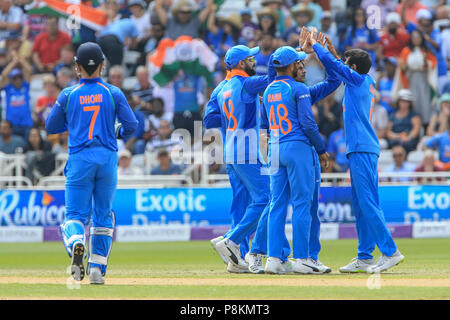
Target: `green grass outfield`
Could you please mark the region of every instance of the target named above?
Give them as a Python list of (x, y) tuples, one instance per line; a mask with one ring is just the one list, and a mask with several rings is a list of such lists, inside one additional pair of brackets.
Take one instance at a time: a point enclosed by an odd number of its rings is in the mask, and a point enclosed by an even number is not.
[[(78, 286), (66, 272), (70, 261), (61, 243), (40, 243), (0, 244), (0, 299), (216, 299), (450, 299), (450, 239), (396, 239), (397, 244), (406, 258), (404, 262), (388, 272), (373, 276), (365, 274), (347, 275), (338, 273), (338, 268), (348, 263), (355, 254), (357, 242), (353, 240), (322, 241), (321, 261), (333, 269), (332, 274), (322, 275), (271, 275), (231, 274), (226, 271), (226, 266), (212, 249), (208, 241), (157, 243), (114, 243), (110, 258), (106, 286), (89, 286), (87, 278)], [(379, 256), (378, 250), (374, 255)]]

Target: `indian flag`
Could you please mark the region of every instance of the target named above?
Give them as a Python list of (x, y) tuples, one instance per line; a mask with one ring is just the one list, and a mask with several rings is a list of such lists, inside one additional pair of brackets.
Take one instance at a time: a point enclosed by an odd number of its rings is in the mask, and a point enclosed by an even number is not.
[(153, 54), (150, 55), (148, 59), (149, 73), (152, 84), (160, 87), (164, 86), (173, 80), (181, 69), (187, 74), (202, 76), (206, 79), (208, 86), (213, 87), (213, 73), (219, 58), (206, 44), (203, 40), (190, 37), (191, 36), (182, 36), (175, 40), (169, 39), (162, 39)]
[[(95, 8), (88, 4), (84, 4), (78, 0), (69, 0), (66, 2), (62, 0), (41, 0), (33, 2), (33, 8), (26, 12), (30, 14), (49, 15), (64, 17), (70, 19), (75, 23), (78, 22), (96, 31), (102, 30), (107, 24), (107, 18), (106, 14), (103, 10)], [(93, 5), (97, 2), (95, 0), (89, 3)]]

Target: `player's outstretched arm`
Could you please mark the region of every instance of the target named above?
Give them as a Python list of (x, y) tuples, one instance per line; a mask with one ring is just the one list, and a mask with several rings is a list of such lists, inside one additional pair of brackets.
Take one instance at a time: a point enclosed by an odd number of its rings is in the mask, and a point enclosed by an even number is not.
[(122, 91), (118, 89), (119, 90), (112, 90), (114, 101), (116, 105), (117, 111), (117, 117), (119, 122), (121, 126), (116, 134), (117, 138), (127, 138), (131, 136), (136, 130), (138, 126), (138, 122), (136, 118), (134, 113), (128, 103)]
[(364, 76), (351, 69), (350, 67), (344, 64), (342, 60), (338, 59), (331, 54), (324, 46), (317, 42), (314, 38), (310, 37), (307, 41), (312, 44), (312, 47), (315, 52), (327, 71), (330, 73), (334, 73), (338, 79), (342, 81), (346, 84), (348, 84), (356, 86), (360, 86), (364, 80)]
[(55, 134), (64, 132), (67, 130), (65, 112), (65, 108), (67, 103), (68, 97), (70, 92), (65, 89), (60, 93), (45, 122), (46, 131), (50, 134)]
[(275, 68), (272, 63), (273, 58), (271, 54), (268, 65), (268, 74), (264, 76), (254, 76), (246, 78), (243, 84), (244, 91), (251, 96), (255, 96), (264, 91), (269, 84), (274, 80), (276, 76), (276, 72)]
[(220, 91), (223, 86), (227, 81), (224, 80), (214, 89), (206, 106), (203, 121), (206, 129), (216, 128), (220, 128), (222, 125), (222, 118), (221, 114), (220, 107), (217, 100), (217, 95)]

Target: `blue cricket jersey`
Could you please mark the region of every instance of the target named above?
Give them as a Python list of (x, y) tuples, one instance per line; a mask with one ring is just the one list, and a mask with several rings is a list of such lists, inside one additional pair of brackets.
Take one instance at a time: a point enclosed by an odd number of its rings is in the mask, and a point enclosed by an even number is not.
[(443, 162), (444, 163), (449, 163), (450, 161), (450, 131), (448, 130), (444, 132), (436, 135), (435, 135), (428, 140), (427, 139), (426, 146), (429, 148), (433, 148), (437, 147), (439, 151), (439, 160)]
[(129, 137), (137, 128), (138, 122), (123, 93), (119, 88), (104, 82), (101, 78), (93, 78), (91, 79), (81, 79), (78, 84), (64, 89), (60, 94), (46, 121), (46, 126), (47, 132), (51, 134), (69, 131), (69, 138), (68, 142), (69, 154), (75, 153), (92, 144), (99, 144), (113, 151), (117, 151), (117, 139), (115, 133), (115, 125), (116, 117), (122, 125), (120, 132), (120, 136), (124, 138)]
[(261, 110), (261, 128), (270, 128), (270, 138), (269, 143), (273, 143), (274, 136), (278, 136), (279, 143), (291, 141), (303, 141), (310, 145), (313, 145), (318, 153), (321, 154), (325, 152), (325, 146), (321, 137), (312, 112), (311, 97), (310, 91), (303, 83), (297, 82), (290, 76), (277, 76), (273, 82), (268, 86), (264, 93), (263, 100), (264, 106)]
[(220, 109), (221, 115), (221, 126), (225, 126), (222, 130), (226, 132), (224, 150), (226, 163), (239, 163), (256, 162), (259, 154), (259, 137), (257, 121), (257, 114), (259, 110), (259, 93), (265, 90), (275, 76), (275, 71), (273, 67), (269, 67), (269, 74), (265, 76), (250, 76), (242, 70), (232, 70), (227, 77), (228, 81), (218, 84), (221, 88), (216, 93), (217, 104)]
[(380, 154), (380, 148), (377, 136), (371, 124), (372, 113), (375, 106), (374, 92), (376, 84), (372, 77), (367, 74), (359, 74), (343, 63), (343, 61), (337, 59), (327, 50), (323, 48), (320, 44), (316, 43), (313, 47), (319, 58), (329, 74), (332, 74), (342, 81), (346, 84), (343, 105), (343, 112), (347, 150), (347, 155), (353, 152), (363, 152)]
[(19, 88), (14, 87), (11, 83), (3, 88), (6, 94), (6, 103), (5, 107), (6, 111), (6, 115), (5, 118), (14, 126), (32, 126), (33, 122), (31, 114), (30, 103), (30, 86), (28, 82), (22, 81), (21, 87)]

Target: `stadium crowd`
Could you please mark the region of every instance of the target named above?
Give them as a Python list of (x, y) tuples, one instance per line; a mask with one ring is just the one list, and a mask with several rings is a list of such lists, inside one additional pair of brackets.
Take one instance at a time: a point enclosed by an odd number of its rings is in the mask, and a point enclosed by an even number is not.
[[(299, 33), (303, 26), (314, 27), (329, 36), (341, 55), (349, 48), (362, 48), (370, 53), (373, 63), (370, 73), (377, 81), (376, 104), (372, 116), (372, 122), (383, 149), (392, 151), (392, 162), (382, 170), (397, 172), (450, 170), (450, 5), (444, 0), (403, 0), (399, 1), (387, 0), (163, 0), (73, 0), (68, 2), (90, 6), (103, 11), (107, 18), (107, 25), (98, 31), (83, 22), (78, 28), (71, 28), (67, 17), (49, 7), (43, 1), (23, 0), (0, 0), (0, 81), (1, 97), (0, 152), (7, 154), (25, 153), (27, 166), (26, 175), (36, 182), (38, 178), (49, 174), (55, 169), (55, 157), (60, 153), (67, 153), (67, 134), (46, 135), (45, 120), (62, 89), (77, 82), (77, 75), (73, 67), (73, 59), (77, 48), (82, 42), (93, 41), (100, 45), (108, 61), (105, 76), (108, 82), (122, 89), (139, 122), (139, 127), (132, 137), (119, 144), (119, 174), (129, 175), (152, 174), (180, 174), (183, 168), (172, 163), (169, 152), (174, 146), (170, 136), (174, 129), (183, 128), (194, 133), (194, 121), (202, 121), (203, 108), (215, 86), (225, 78), (224, 54), (233, 45), (260, 46), (261, 50), (255, 57), (257, 75), (266, 74), (270, 54), (281, 45), (297, 46)], [(175, 78), (162, 88), (150, 79), (148, 61), (163, 38), (177, 40), (181, 35), (202, 39), (219, 58), (211, 80), (179, 70)], [(327, 172), (346, 172), (348, 168), (345, 147), (342, 114), (343, 91), (341, 86), (337, 91), (313, 106), (314, 115), (333, 162)], [(325, 70), (315, 55), (309, 55), (306, 62), (306, 85), (313, 85), (325, 79)], [(149, 172), (131, 165), (131, 158), (147, 152), (154, 153), (159, 164)], [(408, 154), (422, 150), (423, 162), (417, 166), (407, 162)], [(223, 166), (210, 166), (211, 172), (225, 173)], [(32, 91), (33, 81), (42, 84), (42, 91)], [(131, 60), (126, 57), (129, 52), (136, 53)], [(131, 86), (126, 84), (128, 79), (135, 79)]]

